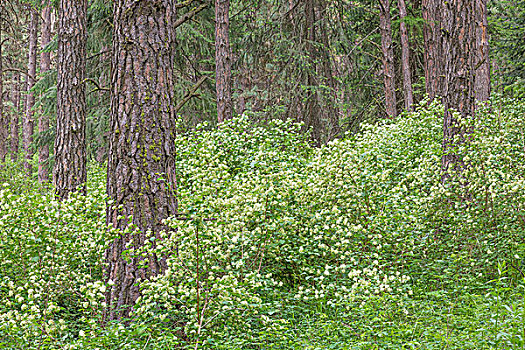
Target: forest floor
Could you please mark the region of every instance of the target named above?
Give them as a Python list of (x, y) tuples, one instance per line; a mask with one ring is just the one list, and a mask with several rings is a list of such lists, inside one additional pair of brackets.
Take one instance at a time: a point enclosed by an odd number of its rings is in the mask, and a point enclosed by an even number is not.
[(485, 290), (476, 288), (462, 287), (455, 289), (429, 290), (420, 289), (410, 298), (399, 300), (377, 299), (376, 301), (342, 314), (328, 314), (319, 308), (319, 312), (304, 316), (292, 323), (288, 334), (281, 334), (283, 340), (267, 349), (360, 349), (364, 350), (377, 349), (515, 349), (525, 349), (525, 312), (523, 294), (524, 287), (506, 288), (499, 281)]

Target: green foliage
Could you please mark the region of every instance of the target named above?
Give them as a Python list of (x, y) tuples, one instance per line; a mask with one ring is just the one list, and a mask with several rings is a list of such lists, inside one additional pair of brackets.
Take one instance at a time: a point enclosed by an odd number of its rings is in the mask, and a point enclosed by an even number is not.
[(77, 338), (79, 329), (91, 326), (96, 327), (101, 308), (97, 302), (102, 287), (101, 276), (103, 252), (106, 243), (104, 189), (101, 172), (92, 174), (94, 181), (89, 188), (89, 196), (74, 195), (62, 204), (56, 201), (52, 192), (41, 189), (18, 189), (15, 184), (3, 183), (0, 193), (0, 345), (4, 348), (10, 348), (16, 344), (24, 344), (24, 348), (58, 347)]
[(87, 197), (75, 196), (63, 203), (57, 203), (47, 189), (20, 184), (23, 179), (9, 176), (9, 167), (3, 168), (0, 198), (0, 344), (7, 348), (27, 343), (25, 348), (206, 349), (436, 349), (517, 349), (523, 346), (524, 315), (522, 266), (525, 199), (524, 103), (500, 97), (494, 104), (479, 107), (475, 120), (463, 120), (468, 139), (454, 151), (462, 155), (463, 171), (442, 179), (442, 106), (423, 102), (416, 112), (374, 125), (363, 125), (361, 134), (333, 141), (322, 148), (311, 148), (299, 125), (274, 119), (261, 127), (242, 116), (211, 130), (206, 124), (176, 138), (179, 216), (165, 220), (168, 228), (157, 241), (153, 236), (143, 248), (125, 254), (146, 256), (153, 253), (166, 258), (168, 267), (164, 274), (141, 282), (142, 295), (133, 310), (131, 322), (100, 325), (104, 292), (108, 286), (102, 283), (103, 251), (112, 238), (105, 227), (104, 174), (93, 168)]
[(509, 1), (495, 0), (490, 2), (489, 11), (489, 21), (492, 39), (491, 44), (492, 56), (497, 62), (495, 72), (502, 81), (504, 85), (508, 85), (521, 80), (525, 79), (525, 46), (522, 41), (525, 36), (525, 0)]

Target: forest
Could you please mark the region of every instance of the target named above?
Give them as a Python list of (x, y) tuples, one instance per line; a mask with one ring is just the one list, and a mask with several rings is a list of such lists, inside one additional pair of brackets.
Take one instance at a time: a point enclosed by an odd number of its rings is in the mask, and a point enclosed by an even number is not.
[(525, 349), (525, 0), (0, 0), (0, 349), (190, 349), (195, 350), (388, 349)]

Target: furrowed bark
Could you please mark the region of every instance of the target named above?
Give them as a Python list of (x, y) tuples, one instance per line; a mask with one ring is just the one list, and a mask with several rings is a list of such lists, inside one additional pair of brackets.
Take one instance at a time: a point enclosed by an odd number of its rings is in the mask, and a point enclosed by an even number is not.
[(487, 16), (487, 0), (475, 0), (476, 32), (476, 44), (477, 46), (476, 55), (475, 86), (474, 88), (477, 101), (487, 101), (490, 96), (490, 69), (489, 46), (488, 21)]
[(215, 19), (216, 23), (215, 32), (216, 75), (217, 112), (219, 124), (226, 120), (232, 118), (232, 84), (231, 61), (231, 54), (229, 40), (229, 16), (230, 0), (215, 0)]
[(86, 86), (85, 82), (86, 50), (87, 0), (60, 0), (58, 36), (57, 69), (57, 110), (56, 137), (54, 146), (55, 162), (53, 173), (53, 180), (57, 197), (61, 199), (67, 198), (71, 192), (78, 191), (85, 192), (85, 184), (87, 176), (86, 163), (86, 96), (85, 92)]
[[(113, 285), (106, 294), (107, 308), (104, 315), (106, 321), (129, 317), (134, 304), (140, 293), (139, 282), (163, 271), (166, 266), (163, 259), (152, 256), (141, 258), (133, 256), (126, 260), (122, 255), (125, 250), (143, 246), (148, 230), (156, 239), (160, 239), (160, 232), (167, 228), (162, 224), (162, 220), (177, 213), (175, 161), (175, 130), (173, 61), (176, 37), (174, 28), (177, 0), (118, 0), (114, 5), (113, 51), (111, 85), (111, 108), (107, 189), (108, 194), (113, 203), (107, 210), (107, 223), (120, 231), (107, 250), (105, 257), (108, 265), (105, 275), (106, 281), (112, 281)], [(132, 223), (137, 230), (124, 231)], [(139, 267), (139, 263), (146, 259), (146, 267)]]
[(441, 0), (422, 0), (422, 13), (425, 24), (423, 32), (425, 48), (425, 77), (426, 91), (431, 101), (438, 96), (442, 96), (442, 89), (444, 82), (444, 76), (442, 60), (442, 37), (440, 29), (441, 17), (442, 17)]
[(29, 162), (32, 158), (34, 153), (31, 147), (33, 139), (34, 126), (33, 113), (33, 107), (35, 103), (35, 98), (34, 94), (31, 90), (35, 83), (38, 33), (38, 28), (39, 14), (32, 8), (30, 9), (31, 15), (29, 33), (28, 73), (26, 80), (27, 91), (28, 93), (25, 100), (25, 112), (23, 118), (23, 144), (26, 160), (24, 166), (29, 176), (32, 174), (32, 167)]
[(395, 78), (394, 55), (392, 41), (392, 35), (390, 11), (390, 0), (380, 0), (380, 18), (381, 40), (381, 45), (383, 56), (384, 93), (385, 97), (385, 109), (387, 114), (391, 119), (397, 116), (395, 84)]
[(310, 63), (312, 67), (306, 74), (306, 84), (307, 88), (306, 95), (306, 102), (304, 108), (304, 119), (306, 127), (312, 130), (312, 138), (316, 145), (321, 145), (322, 126), (320, 118), (321, 116), (321, 108), (319, 101), (317, 90), (318, 82), (316, 78), (316, 72), (314, 71), (318, 58), (318, 53), (314, 44), (316, 41), (316, 21), (315, 0), (305, 0), (305, 25), (304, 36), (306, 44), (306, 51)]
[(15, 161), (18, 157), (19, 149), (19, 138), (20, 116), (20, 100), (21, 80), (20, 73), (15, 71), (13, 78), (12, 96), (14, 107), (14, 111), (11, 116), (10, 133), (10, 149), (11, 159)]
[(402, 64), (403, 78), (404, 96), (405, 108), (408, 112), (413, 110), (413, 94), (411, 74), (410, 63), (410, 51), (408, 33), (407, 27), (404, 21), (407, 15), (406, 8), (405, 0), (398, 0), (398, 4), (400, 15), (401, 22), (400, 25), (400, 33), (402, 53)]
[[(46, 6), (42, 11), (42, 19), (43, 19), (41, 35), (41, 48), (43, 49), (50, 43), (51, 29), (51, 6)], [(46, 164), (49, 157), (49, 148), (47, 145), (43, 145), (39, 151), (38, 178), (40, 183), (47, 183), (49, 180), (49, 175), (48, 168)], [(51, 63), (50, 52), (41, 52), (41, 73), (47, 72), (50, 68)], [(39, 119), (38, 129), (39, 133), (47, 131), (49, 127), (49, 116), (42, 112)]]
[(476, 49), (475, 13), (475, 4), (469, 0), (452, 0), (443, 5), (443, 20), (441, 24), (443, 40), (443, 50), (445, 83), (443, 87), (443, 101), (445, 109), (443, 126), (444, 136), (443, 144), (444, 152), (442, 159), (443, 179), (448, 178), (448, 172), (461, 172), (465, 166), (461, 155), (456, 148), (465, 142), (467, 130), (460, 124), (453, 111), (459, 112), (463, 118), (472, 118), (474, 114), (475, 102), (474, 78)]
[(4, 8), (3, 4), (0, 4), (0, 162), (4, 162), (7, 152), (7, 144), (8, 140), (7, 136), (8, 132), (7, 131), (8, 127), (7, 118), (7, 114), (4, 113), (4, 105), (3, 82), (3, 68), (2, 49), (2, 45), (1, 34), (3, 30), (3, 20), (1, 16), (4, 12)]

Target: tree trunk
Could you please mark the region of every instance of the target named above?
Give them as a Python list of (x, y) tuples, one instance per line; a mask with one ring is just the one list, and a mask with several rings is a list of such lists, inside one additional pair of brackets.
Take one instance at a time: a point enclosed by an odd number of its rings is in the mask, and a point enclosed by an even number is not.
[(404, 21), (407, 15), (406, 9), (405, 0), (398, 0), (398, 4), (399, 8), (401, 23), (400, 24), (400, 33), (402, 53), (402, 64), (403, 78), (404, 96), (405, 108), (408, 112), (413, 110), (413, 94), (411, 77), (410, 60), (410, 54), (408, 33), (405, 21)]
[(443, 128), (444, 133), (442, 167), (444, 172), (444, 180), (448, 177), (447, 172), (461, 172), (465, 165), (455, 148), (465, 141), (465, 130), (454, 115), (452, 111), (457, 111), (465, 118), (471, 118), (474, 113), (475, 104), (474, 77), (476, 49), (476, 33), (475, 22), (476, 18), (475, 5), (471, 0), (452, 0), (443, 4), (443, 20), (441, 24), (441, 30), (443, 37), (443, 50), (445, 83), (443, 94), (443, 100), (445, 111)]
[(442, 60), (442, 38), (440, 28), (442, 13), (442, 9), (441, 0), (422, 0), (422, 13), (425, 24), (423, 32), (425, 48), (425, 77), (426, 91), (431, 102), (436, 97), (442, 95), (444, 81), (444, 76)]
[[(47, 183), (49, 180), (48, 168), (47, 163), (49, 156), (49, 149), (48, 145), (43, 145), (39, 151), (38, 179), (40, 183)], [(41, 48), (43, 49), (50, 43), (51, 29), (51, 7), (47, 6), (42, 11), (42, 18), (43, 20), (41, 34)], [(41, 52), (41, 73), (47, 72), (50, 68), (50, 52)], [(40, 134), (48, 130), (49, 126), (49, 116), (45, 113), (41, 113), (38, 128)]]
[(86, 103), (85, 88), (86, 46), (87, 0), (60, 0), (59, 14), (57, 64), (57, 110), (56, 137), (54, 146), (55, 160), (53, 175), (53, 180), (57, 197), (61, 199), (67, 198), (69, 193), (79, 190), (85, 193), (85, 184), (87, 175), (86, 166)]
[(10, 145), (11, 159), (15, 161), (18, 157), (19, 149), (19, 130), (20, 108), (20, 102), (21, 80), (19, 72), (15, 72), (13, 78), (12, 96), (13, 100), (14, 107), (14, 111), (11, 116), (10, 135), (11, 133), (10, 141)]
[(305, 0), (305, 33), (306, 51), (311, 67), (307, 67), (306, 78), (307, 91), (306, 92), (306, 105), (304, 110), (305, 116), (305, 124), (307, 128), (311, 129), (312, 134), (312, 138), (316, 145), (320, 145), (321, 143), (322, 127), (320, 117), (321, 109), (319, 103), (317, 91), (318, 82), (317, 82), (315, 69), (318, 57), (318, 53), (314, 44), (316, 40), (316, 32), (315, 28), (316, 22), (315, 0)]
[(481, 101), (487, 101), (490, 96), (490, 70), (489, 47), (488, 22), (487, 15), (487, 0), (475, 0), (476, 26), (476, 46), (477, 44), (476, 57), (475, 86), (476, 100)]
[(36, 68), (38, 32), (38, 28), (39, 14), (32, 7), (30, 10), (31, 14), (29, 33), (28, 73), (27, 80), (27, 91), (25, 111), (23, 122), (23, 146), (26, 157), (26, 161), (24, 162), (24, 166), (29, 176), (32, 174), (32, 167), (29, 162), (33, 156), (33, 151), (31, 147), (32, 146), (34, 126), (33, 115), (33, 107), (35, 103), (35, 98), (34, 94), (31, 90), (35, 83)]
[[(8, 126), (6, 114), (4, 114), (4, 103), (3, 84), (2, 49), (2, 40), (3, 20), (0, 15), (0, 162), (4, 162), (7, 151), (7, 144), (8, 140), (7, 136), (8, 132), (7, 133)], [(4, 9), (3, 4), (0, 4), (0, 14), (4, 13)]]
[(233, 118), (232, 117), (232, 86), (231, 63), (231, 54), (229, 40), (229, 16), (230, 0), (215, 0), (215, 42), (216, 64), (216, 85), (218, 122)]
[(392, 41), (392, 33), (390, 13), (390, 0), (379, 0), (380, 8), (380, 21), (381, 39), (383, 59), (385, 106), (386, 112), (390, 118), (394, 118), (397, 114), (395, 86), (395, 78), (394, 55)]
[[(146, 258), (133, 257), (126, 259), (122, 256), (123, 251), (132, 248), (138, 249), (144, 244), (148, 230), (159, 240), (160, 232), (166, 228), (162, 223), (164, 219), (177, 213), (175, 161), (175, 130), (173, 61), (176, 36), (173, 26), (176, 17), (175, 6), (178, 0), (120, 0), (115, 2), (114, 13), (113, 50), (111, 88), (111, 108), (107, 186), (108, 195), (114, 204), (107, 209), (107, 223), (122, 231), (131, 223), (138, 229), (123, 233), (116, 238), (106, 252), (107, 268), (105, 278), (115, 283), (106, 294), (107, 308), (105, 314), (105, 321), (128, 317), (139, 294), (139, 281), (162, 272), (166, 262), (153, 256)], [(147, 268), (138, 268), (139, 261), (148, 259)]]

